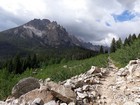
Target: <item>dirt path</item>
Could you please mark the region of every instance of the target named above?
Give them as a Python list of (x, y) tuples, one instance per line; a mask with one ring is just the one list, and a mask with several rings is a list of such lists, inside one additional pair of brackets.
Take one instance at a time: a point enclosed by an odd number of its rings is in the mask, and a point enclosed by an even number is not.
[(109, 63), (108, 67), (108, 71), (107, 75), (102, 79), (104, 80), (101, 80), (102, 85), (99, 89), (101, 97), (100, 97), (98, 101), (100, 101), (97, 103), (101, 103), (98, 105), (111, 105), (113, 103), (114, 97), (114, 91), (112, 89), (113, 85), (115, 82), (115, 78), (116, 74), (115, 76), (117, 69), (117, 68), (113, 63), (111, 59), (109, 57), (108, 65)]

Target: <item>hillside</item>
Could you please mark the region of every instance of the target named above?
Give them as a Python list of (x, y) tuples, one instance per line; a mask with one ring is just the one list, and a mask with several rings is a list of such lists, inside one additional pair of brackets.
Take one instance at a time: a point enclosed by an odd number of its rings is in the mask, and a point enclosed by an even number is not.
[(121, 47), (123, 48), (116, 49), (118, 50), (114, 53), (112, 53), (110, 54), (111, 58), (116, 62), (114, 62), (118, 67), (122, 67), (126, 66), (129, 62), (131, 60), (135, 59), (139, 59), (140, 57), (140, 37), (138, 37), (138, 38), (130, 42), (131, 43), (123, 46)]
[[(98, 55), (98, 56), (83, 60), (77, 60), (66, 62), (68, 63), (63, 62), (59, 64), (55, 64), (47, 66), (46, 65), (42, 65), (42, 67), (35, 69), (27, 69), (24, 73), (20, 74), (16, 74), (10, 73), (6, 70), (5, 69), (1, 70), (0, 81), (0, 85), (1, 89), (0, 94), (0, 98), (2, 99), (10, 94), (10, 92), (12, 88), (20, 79), (31, 76), (41, 79), (51, 78), (51, 80), (56, 81), (62, 81), (72, 77), (73, 76), (78, 75), (85, 72), (90, 69), (91, 66), (106, 67), (108, 66), (107, 60), (108, 56), (107, 54), (101, 54), (103, 55)], [(111, 54), (111, 58), (113, 61), (115, 65), (119, 65), (119, 68), (122, 67), (128, 63), (131, 58), (132, 61), (132, 59), (136, 59), (140, 57), (139, 53), (140, 51), (139, 46), (140, 40), (138, 39), (130, 46), (124, 46), (123, 49), (118, 49), (116, 52)], [(133, 53), (129, 51), (133, 51), (135, 53)], [(121, 52), (121, 53), (118, 52), (122, 51)], [(128, 58), (130, 58), (129, 59), (125, 59)], [(124, 55), (126, 56), (121, 56)], [(6, 90), (6, 94), (5, 92)], [(121, 57), (118, 57), (119, 56)]]
[(71, 105), (139, 105), (140, 101), (139, 100), (139, 80), (140, 72), (139, 74), (140, 64), (140, 60), (138, 59), (139, 60), (134, 60), (130, 61), (128, 65), (125, 67), (120, 69), (116, 68), (111, 59), (108, 63), (109, 63), (108, 68), (100, 68), (93, 66), (92, 65), (91, 69), (86, 72), (79, 75), (74, 76), (67, 80), (58, 83), (58, 84), (52, 81), (48, 78), (43, 81), (42, 79), (40, 80), (30, 77), (22, 79), (13, 87), (12, 91), (12, 95), (7, 98), (5, 102), (3, 101), (0, 102), (3, 105), (11, 105), (15, 104), (22, 105)]

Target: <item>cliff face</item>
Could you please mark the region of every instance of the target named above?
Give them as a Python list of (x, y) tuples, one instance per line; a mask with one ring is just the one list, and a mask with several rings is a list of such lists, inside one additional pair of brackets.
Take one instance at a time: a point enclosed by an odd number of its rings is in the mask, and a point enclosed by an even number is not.
[[(13, 87), (12, 95), (4, 102), (0, 101), (0, 105), (139, 105), (140, 101), (139, 96), (140, 90), (139, 86), (140, 86), (139, 80), (140, 82), (140, 71), (139, 73), (140, 67), (140, 60), (138, 59), (139, 60), (134, 60), (130, 61), (128, 65), (125, 67), (118, 70), (112, 62), (110, 59), (108, 68), (100, 68), (93, 66), (92, 66), (90, 70), (85, 73), (75, 76), (69, 79), (62, 82), (56, 83), (52, 81), (48, 78), (45, 81), (41, 80), (37, 81), (39, 80), (30, 77), (22, 80)], [(35, 83), (31, 82), (28, 81), (35, 81)]]

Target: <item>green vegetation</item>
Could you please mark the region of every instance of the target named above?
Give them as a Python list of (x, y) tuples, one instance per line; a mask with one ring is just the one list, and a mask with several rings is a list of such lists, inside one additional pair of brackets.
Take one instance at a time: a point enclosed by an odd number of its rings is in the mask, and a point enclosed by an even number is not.
[(0, 99), (3, 99), (7, 97), (10, 93), (12, 88), (20, 79), (31, 76), (34, 77), (41, 79), (50, 78), (55, 81), (58, 82), (58, 81), (62, 81), (71, 77), (82, 73), (90, 69), (91, 66), (93, 65), (101, 67), (106, 67), (107, 65), (107, 59), (108, 55), (106, 54), (102, 55), (104, 54), (94, 57), (83, 60), (76, 60), (70, 61), (66, 63), (55, 64), (51, 65), (42, 65), (42, 67), (34, 69), (28, 69), (24, 72), (21, 74), (17, 74), (11, 73), (6, 69), (2, 69), (0, 75), (0, 89), (1, 87), (0, 94)]
[[(90, 69), (92, 65), (100, 67), (105, 67), (107, 66), (107, 62), (108, 54), (101, 54), (103, 51), (102, 46), (100, 50), (100, 54), (94, 57), (90, 57), (94, 55), (91, 51), (81, 50), (77, 49), (79, 48), (75, 48), (78, 50), (72, 49), (67, 49), (62, 56), (62, 52), (56, 52), (59, 54), (52, 56), (54, 57), (48, 56), (44, 56), (44, 60), (42, 55), (36, 55), (31, 55), (33, 56), (28, 55), (27, 57), (22, 58), (18, 55), (13, 58), (14, 59), (9, 59), (5, 67), (0, 70), (0, 99), (3, 99), (7, 97), (10, 93), (12, 88), (20, 79), (31, 76), (40, 79), (50, 78), (55, 81), (58, 82), (58, 81), (62, 81), (76, 75), (78, 75), (85, 72)], [(113, 46), (112, 44), (114, 50), (113, 51), (110, 55), (118, 67), (122, 67), (126, 65), (129, 61), (130, 60), (140, 58), (140, 37), (135, 37), (135, 35), (133, 35), (128, 38), (126, 38), (127, 42), (122, 43), (121, 38), (117, 41), (111, 41), (115, 44)], [(71, 51), (70, 52), (70, 53), (67, 52)], [(51, 53), (54, 54), (56, 53)]]
[(140, 58), (140, 38), (138, 41), (138, 39), (134, 41), (133, 44), (129, 45), (131, 46), (127, 45), (122, 48), (123, 49), (118, 49), (116, 52), (111, 54), (111, 58), (115, 61), (117, 66), (119, 67), (123, 67), (126, 66), (129, 61), (135, 59)]
[[(111, 53), (111, 58), (115, 61), (116, 65), (116, 66), (121, 67), (122, 67), (126, 66), (129, 61), (131, 60), (140, 58), (140, 39), (138, 36), (137, 38), (135, 34), (134, 34), (131, 36), (130, 34), (128, 38), (126, 38), (123, 45), (121, 45), (121, 48), (114, 48), (116, 49), (115, 53)], [(116, 47), (116, 44), (115, 45)]]

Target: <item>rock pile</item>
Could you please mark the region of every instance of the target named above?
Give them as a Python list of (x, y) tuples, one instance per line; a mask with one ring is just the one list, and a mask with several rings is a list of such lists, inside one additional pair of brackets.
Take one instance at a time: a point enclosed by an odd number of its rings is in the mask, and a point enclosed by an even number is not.
[(92, 66), (90, 70), (85, 73), (75, 76), (69, 79), (62, 82), (56, 83), (50, 80), (49, 78), (44, 81), (38, 81), (37, 79), (33, 78), (32, 77), (21, 80), (20, 82), (16, 84), (12, 91), (12, 95), (10, 99), (9, 97), (5, 102), (1, 101), (0, 105), (140, 105), (140, 60), (132, 60), (126, 67), (119, 69), (119, 70), (114, 67), (116, 66), (112, 66), (109, 68), (100, 68), (93, 66)]

